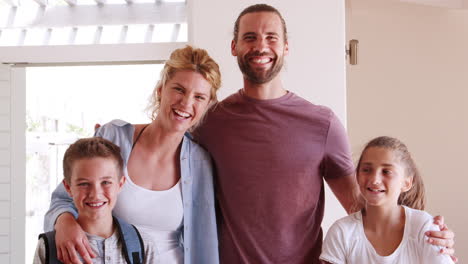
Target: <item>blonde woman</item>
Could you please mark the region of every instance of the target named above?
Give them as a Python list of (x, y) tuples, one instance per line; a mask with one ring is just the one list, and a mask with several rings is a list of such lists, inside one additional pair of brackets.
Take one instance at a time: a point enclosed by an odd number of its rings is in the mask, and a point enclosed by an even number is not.
[[(114, 210), (113, 214), (151, 235), (157, 249), (160, 263), (205, 263), (219, 263), (217, 232), (214, 204), (213, 169), (209, 154), (193, 141), (186, 132), (198, 124), (209, 107), (217, 100), (216, 93), (222, 83), (218, 65), (204, 50), (187, 46), (172, 53), (161, 74), (161, 79), (153, 91), (152, 123), (135, 125), (119, 120), (115, 120), (99, 128), (96, 135), (110, 140), (121, 147), (126, 181)], [(45, 218), (45, 231), (56, 230), (57, 252), (60, 259), (67, 263), (91, 263), (94, 255), (88, 244), (86, 236), (74, 219), (77, 215), (71, 200), (61, 184), (52, 195), (51, 207)], [(89, 201), (88, 206), (100, 211), (100, 206), (107, 202), (104, 200)]]

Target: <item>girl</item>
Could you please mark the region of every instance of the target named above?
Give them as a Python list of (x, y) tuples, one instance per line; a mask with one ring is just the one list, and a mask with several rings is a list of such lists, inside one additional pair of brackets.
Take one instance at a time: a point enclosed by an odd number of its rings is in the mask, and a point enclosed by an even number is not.
[(325, 263), (339, 264), (344, 263), (422, 263), (426, 264), (437, 263), (453, 263), (450, 257), (439, 253), (440, 249), (426, 242), (425, 231), (439, 229), (433, 223), (433, 217), (423, 211), (425, 203), (424, 198), (424, 186), (420, 175), (406, 146), (397, 139), (389, 137), (379, 137), (370, 141), (366, 146), (359, 160), (357, 168), (357, 181), (366, 205), (363, 210), (343, 218), (334, 223), (327, 233), (320, 258)]

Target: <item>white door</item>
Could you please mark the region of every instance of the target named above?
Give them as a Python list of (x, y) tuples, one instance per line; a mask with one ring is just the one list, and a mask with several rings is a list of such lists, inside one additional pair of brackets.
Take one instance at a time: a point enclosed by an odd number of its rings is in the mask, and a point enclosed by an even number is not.
[(24, 236), (25, 202), (24, 188), (25, 182), (24, 152), (25, 146), (25, 121), (21, 122), (25, 117), (24, 113), (25, 105), (25, 73), (24, 68), (13, 68), (8, 65), (0, 65), (0, 263), (24, 263)]

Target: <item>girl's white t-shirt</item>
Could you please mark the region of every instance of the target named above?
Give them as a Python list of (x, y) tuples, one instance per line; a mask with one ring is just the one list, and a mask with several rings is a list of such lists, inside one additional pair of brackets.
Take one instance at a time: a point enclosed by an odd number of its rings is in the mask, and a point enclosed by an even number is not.
[(439, 254), (441, 248), (430, 244), (426, 240), (425, 232), (429, 230), (439, 230), (438, 226), (433, 224), (433, 217), (426, 212), (405, 207), (405, 223), (403, 239), (397, 249), (389, 256), (379, 256), (365, 235), (361, 212), (354, 213), (335, 222), (328, 231), (324, 241), (321, 254), (320, 259), (333, 264), (363, 264), (367, 263), (378, 264), (414, 264), (418, 263), (431, 264), (454, 264), (449, 256)]

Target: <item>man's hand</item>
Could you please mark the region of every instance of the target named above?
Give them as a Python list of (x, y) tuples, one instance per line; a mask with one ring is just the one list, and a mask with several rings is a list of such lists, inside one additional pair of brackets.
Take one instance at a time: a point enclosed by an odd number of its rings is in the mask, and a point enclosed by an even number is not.
[(82, 264), (78, 256), (78, 252), (86, 264), (92, 264), (92, 258), (96, 257), (88, 242), (86, 235), (79, 224), (76, 221), (72, 215), (68, 213), (64, 213), (58, 217), (55, 226), (56, 233), (56, 237), (57, 256), (59, 260), (66, 264)]
[(443, 247), (440, 252), (440, 253), (449, 255), (456, 264), (458, 262), (458, 258), (454, 256), (455, 251), (454, 248), (454, 243), (455, 245), (454, 239), (455, 235), (453, 231), (448, 228), (444, 221), (443, 216), (435, 216), (434, 219), (434, 224), (438, 225), (441, 231), (427, 231), (425, 234), (429, 237), (428, 242), (430, 244)]

